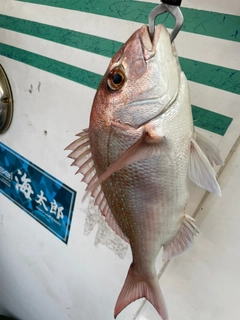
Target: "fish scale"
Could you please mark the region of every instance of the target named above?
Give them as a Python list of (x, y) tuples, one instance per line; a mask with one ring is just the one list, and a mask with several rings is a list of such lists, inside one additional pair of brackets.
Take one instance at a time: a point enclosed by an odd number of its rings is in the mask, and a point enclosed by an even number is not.
[(222, 195), (212, 164), (222, 165), (222, 161), (217, 148), (200, 135), (194, 132), (193, 122), (187, 82), (186, 78), (180, 67), (175, 47), (170, 40), (169, 33), (163, 25), (158, 25), (155, 29), (153, 41), (150, 37), (146, 25), (135, 32), (112, 59), (96, 93), (91, 112), (89, 128), (78, 135), (80, 138), (67, 147), (73, 152), (68, 156), (75, 160), (73, 164), (79, 167), (78, 171), (84, 175), (83, 181), (87, 183), (87, 191), (90, 192), (109, 226), (120, 236), (130, 244), (133, 260), (130, 266), (125, 282), (117, 300), (114, 312), (114, 318), (130, 303), (145, 296), (153, 305), (163, 320), (168, 320), (167, 310), (159, 284), (155, 266), (157, 256), (162, 246), (164, 259), (170, 259), (182, 253), (191, 247), (198, 230), (193, 223), (193, 219), (184, 213), (189, 198), (188, 181), (189, 177), (198, 185), (210, 191)]
[[(114, 177), (109, 177), (106, 183), (109, 187), (109, 181), (111, 181), (110, 197), (114, 191), (115, 179), (121, 182), (118, 187), (125, 189), (127, 207), (124, 212), (114, 203), (109, 199), (108, 204), (116, 220), (122, 228), (123, 232), (127, 235), (134, 252), (138, 254), (137, 259), (133, 257), (133, 262), (137, 270), (140, 271), (137, 264), (146, 264), (150, 270), (144, 267), (144, 272), (151, 274), (155, 271), (155, 263), (156, 257), (162, 245), (171, 239), (176, 233), (180, 225), (180, 221), (184, 214), (183, 210), (187, 204), (188, 194), (186, 191), (186, 184), (188, 157), (184, 156), (184, 149), (190, 148), (189, 139), (192, 134), (192, 118), (190, 108), (178, 104), (167, 111), (164, 117), (155, 120), (163, 133), (166, 131), (166, 139), (173, 148), (177, 147), (174, 152), (180, 154), (180, 158), (185, 158), (185, 166), (183, 161), (179, 162), (177, 158), (170, 159), (171, 153), (144, 160), (130, 166), (126, 169), (115, 173)], [(176, 128), (176, 122), (182, 124), (180, 131), (185, 131), (186, 139), (182, 139), (183, 143), (179, 145), (179, 139), (175, 140), (175, 134), (171, 127)], [(120, 147), (120, 153), (116, 152), (116, 148), (108, 150), (108, 157), (115, 162), (124, 150)], [(171, 221), (171, 233), (164, 223), (164, 220), (168, 221), (173, 215), (178, 216), (174, 225)], [(178, 185), (174, 188), (175, 173), (178, 172)], [(152, 247), (153, 252), (146, 253), (150, 242), (154, 244)], [(137, 228), (132, 238), (132, 228)], [(118, 140), (114, 144), (119, 146), (122, 143)], [(146, 215), (151, 216), (150, 220), (145, 218)], [(167, 230), (167, 236), (163, 236), (165, 230)], [(183, 199), (178, 194), (179, 189)], [(168, 116), (170, 114), (167, 123), (165, 120)], [(125, 150), (129, 147), (126, 142)], [(181, 138), (184, 135), (179, 132)], [(188, 125), (183, 125), (188, 121)], [(113, 151), (114, 157), (110, 152)], [(155, 224), (156, 228), (151, 227)], [(182, 107), (183, 110), (177, 110)], [(134, 219), (135, 224), (132, 224)]]

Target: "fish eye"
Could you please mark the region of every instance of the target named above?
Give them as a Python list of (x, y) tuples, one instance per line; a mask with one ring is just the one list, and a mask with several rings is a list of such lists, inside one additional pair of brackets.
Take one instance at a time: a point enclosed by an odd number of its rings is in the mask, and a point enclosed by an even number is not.
[(120, 67), (116, 67), (108, 74), (107, 81), (108, 86), (111, 90), (116, 91), (122, 88), (124, 84), (126, 79), (125, 74), (122, 68)]

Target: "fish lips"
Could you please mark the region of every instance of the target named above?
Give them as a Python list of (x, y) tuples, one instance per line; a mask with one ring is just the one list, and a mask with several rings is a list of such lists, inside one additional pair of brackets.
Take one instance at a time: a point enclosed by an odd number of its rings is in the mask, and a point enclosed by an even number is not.
[(157, 25), (155, 28), (154, 36), (152, 40), (151, 39), (149, 32), (148, 26), (147, 25), (143, 25), (140, 30), (140, 38), (142, 46), (144, 57), (146, 61), (152, 58), (155, 54), (157, 47), (158, 41), (159, 43), (162, 27), (162, 25)]
[[(153, 57), (159, 49), (162, 44), (161, 42), (165, 42), (165, 45), (169, 45), (166, 43), (169, 42), (170, 44), (170, 40), (169, 34), (165, 27), (161, 24), (160, 24), (155, 27), (154, 35), (152, 41), (149, 33), (149, 29), (147, 25), (143, 25), (140, 29), (140, 37), (139, 37), (141, 42), (145, 60), (147, 61)], [(175, 56), (176, 52), (175, 46), (172, 46), (173, 53)]]
[(156, 37), (159, 38), (159, 32), (154, 34), (153, 42), (152, 40), (151, 40), (148, 28), (146, 25), (143, 25), (140, 30), (140, 38), (139, 36), (142, 46), (143, 54), (146, 61), (150, 59), (155, 55), (156, 45), (156, 40), (154, 40)]

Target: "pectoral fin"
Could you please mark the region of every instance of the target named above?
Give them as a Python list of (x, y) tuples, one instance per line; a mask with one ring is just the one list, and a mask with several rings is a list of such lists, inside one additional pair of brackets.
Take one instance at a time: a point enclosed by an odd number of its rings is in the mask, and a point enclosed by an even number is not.
[(190, 141), (191, 145), (189, 169), (189, 171), (188, 169), (190, 179), (199, 186), (209, 191), (210, 192), (215, 193), (220, 196), (221, 196), (221, 190), (219, 185), (216, 179), (216, 174), (212, 166), (202, 150), (197, 143), (192, 137)]
[(152, 131), (146, 129), (143, 133), (141, 138), (122, 154), (118, 160), (110, 165), (108, 169), (94, 182), (89, 184), (86, 190), (92, 192), (104, 181), (112, 174), (117, 171), (129, 165), (148, 158), (150, 157), (157, 156), (161, 154), (161, 152), (167, 152), (167, 148), (165, 138), (157, 135)]

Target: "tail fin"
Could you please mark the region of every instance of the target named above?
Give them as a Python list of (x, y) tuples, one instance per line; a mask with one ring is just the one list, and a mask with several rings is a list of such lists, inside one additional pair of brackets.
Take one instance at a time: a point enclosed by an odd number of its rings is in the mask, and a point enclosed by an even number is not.
[(123, 287), (117, 300), (114, 312), (114, 318), (116, 319), (117, 315), (127, 306), (134, 301), (140, 298), (145, 297), (154, 307), (162, 318), (162, 320), (168, 320), (168, 316), (166, 306), (164, 300), (158, 281), (157, 275), (150, 277), (148, 277), (135, 272), (133, 263), (131, 264)]

